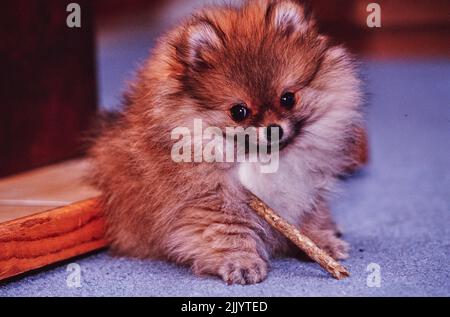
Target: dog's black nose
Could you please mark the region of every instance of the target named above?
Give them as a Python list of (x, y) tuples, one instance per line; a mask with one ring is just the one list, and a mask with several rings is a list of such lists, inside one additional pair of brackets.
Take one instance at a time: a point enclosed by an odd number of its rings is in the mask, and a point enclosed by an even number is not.
[(274, 129), (278, 129), (278, 140), (275, 141), (277, 141), (281, 140), (283, 136), (283, 130), (281, 126), (276, 124), (272, 124), (268, 126), (266, 130), (266, 134), (267, 140), (269, 143), (272, 142), (272, 128)]

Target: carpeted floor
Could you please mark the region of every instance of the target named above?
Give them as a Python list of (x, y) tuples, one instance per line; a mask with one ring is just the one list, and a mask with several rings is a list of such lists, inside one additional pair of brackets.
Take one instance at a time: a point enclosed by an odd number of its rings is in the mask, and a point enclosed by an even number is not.
[[(0, 296), (229, 296), (311, 296), (316, 295), (393, 296), (433, 295), (450, 296), (450, 61), (420, 62), (393, 62), (367, 62), (363, 70), (367, 79), (368, 100), (367, 115), (371, 147), (371, 163), (365, 170), (343, 183), (342, 194), (333, 202), (333, 212), (345, 231), (345, 239), (352, 244), (351, 258), (345, 262), (353, 276), (340, 282), (332, 279), (315, 264), (300, 262), (294, 259), (273, 260), (271, 274), (263, 283), (251, 286), (227, 286), (217, 278), (199, 278), (192, 275), (188, 269), (162, 262), (112, 258), (106, 252), (75, 260), (82, 268), (81, 288), (68, 288), (66, 281), (67, 277), (66, 264), (12, 281), (0, 286)], [(366, 280), (370, 273), (366, 269), (371, 262), (380, 265), (381, 287), (369, 287)]]

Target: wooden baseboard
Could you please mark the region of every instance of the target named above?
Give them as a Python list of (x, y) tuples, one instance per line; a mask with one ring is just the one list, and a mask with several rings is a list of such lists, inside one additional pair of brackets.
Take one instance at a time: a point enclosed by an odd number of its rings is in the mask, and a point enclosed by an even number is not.
[(8, 278), (64, 260), (105, 247), (107, 243), (104, 239), (104, 221), (98, 201), (94, 199), (90, 199), (78, 203), (14, 220), (0, 224), (0, 280)]

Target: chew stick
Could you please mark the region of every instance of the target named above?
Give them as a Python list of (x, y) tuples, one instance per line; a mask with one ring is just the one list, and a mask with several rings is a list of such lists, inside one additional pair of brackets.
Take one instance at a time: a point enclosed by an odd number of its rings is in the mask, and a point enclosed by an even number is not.
[(350, 275), (346, 268), (340, 264), (319, 247), (310, 239), (304, 235), (297, 229), (279, 216), (276, 213), (257, 197), (253, 196), (250, 202), (250, 207), (253, 209), (273, 227), (279, 231), (303, 251), (313, 260), (319, 264), (335, 278), (339, 280), (349, 276)]

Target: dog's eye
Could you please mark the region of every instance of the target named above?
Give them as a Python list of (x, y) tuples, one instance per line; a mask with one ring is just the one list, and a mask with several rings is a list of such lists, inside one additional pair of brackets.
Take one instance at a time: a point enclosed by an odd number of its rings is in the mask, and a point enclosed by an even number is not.
[(293, 107), (295, 105), (296, 101), (295, 94), (291, 92), (287, 92), (281, 96), (281, 106), (289, 109)]
[(234, 121), (239, 122), (240, 122), (246, 119), (249, 115), (249, 109), (244, 105), (246, 104), (237, 104), (232, 107), (230, 111), (232, 117)]

